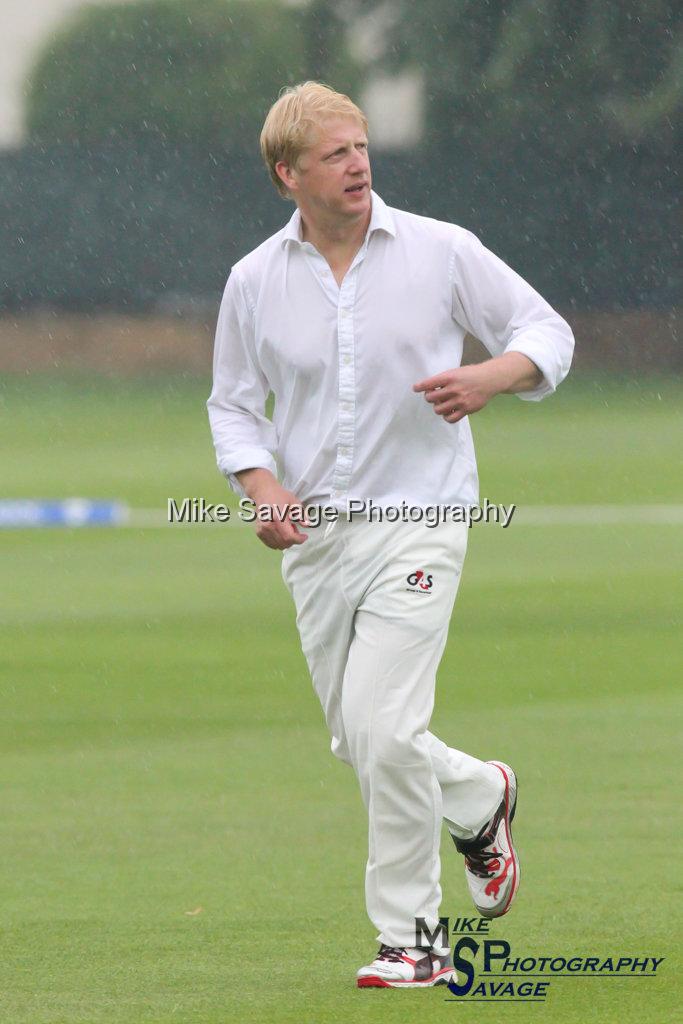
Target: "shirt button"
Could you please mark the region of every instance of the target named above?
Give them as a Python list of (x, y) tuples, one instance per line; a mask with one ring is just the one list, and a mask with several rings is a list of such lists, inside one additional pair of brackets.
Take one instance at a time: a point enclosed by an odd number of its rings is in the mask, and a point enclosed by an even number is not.
[(344, 307), (341, 311), (341, 315), (344, 319), (350, 315), (350, 310), (345, 308)]
[(345, 447), (341, 447), (340, 450), (340, 454), (343, 456), (347, 456), (349, 453), (349, 449)]
[(351, 363), (351, 359), (350, 355), (344, 355), (343, 359), (343, 363), (344, 365), (348, 365)]

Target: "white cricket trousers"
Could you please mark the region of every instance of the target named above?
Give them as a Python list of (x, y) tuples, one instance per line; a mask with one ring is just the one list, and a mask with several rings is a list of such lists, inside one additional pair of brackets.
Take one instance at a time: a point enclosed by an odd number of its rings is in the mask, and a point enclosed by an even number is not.
[(282, 576), (294, 599), (302, 647), (332, 738), (331, 751), (355, 769), (369, 817), (369, 852), (366, 871), (366, 912), (379, 932), (378, 941), (393, 946), (415, 946), (415, 917), (423, 917), (431, 930), (437, 927), (441, 897), (439, 852), (442, 818), (462, 839), (476, 835), (501, 802), (503, 784), (498, 771), (490, 765), (449, 746), (428, 730), (434, 702), (436, 672), (443, 650), (466, 551), (467, 524), (445, 522), (431, 528), (422, 523), (403, 522), (391, 523), (346, 518), (308, 531), (308, 540), (283, 552)]

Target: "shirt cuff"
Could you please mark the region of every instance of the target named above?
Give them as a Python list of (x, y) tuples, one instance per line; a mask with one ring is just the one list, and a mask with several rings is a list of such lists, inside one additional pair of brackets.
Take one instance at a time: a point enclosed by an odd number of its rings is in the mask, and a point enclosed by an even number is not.
[(523, 336), (510, 342), (504, 351), (509, 352), (519, 352), (531, 360), (543, 374), (543, 379), (535, 389), (515, 393), (520, 399), (528, 401), (538, 401), (553, 393), (568, 371), (562, 372), (559, 358), (554, 346), (548, 342), (547, 337), (535, 336), (533, 331), (528, 331)]
[(246, 493), (235, 474), (247, 469), (260, 468), (268, 470), (277, 478), (277, 467), (274, 458), (266, 451), (259, 449), (241, 451), (239, 458), (233, 456), (219, 459), (218, 466), (221, 472), (226, 478), (232, 490), (240, 497), (247, 497)]

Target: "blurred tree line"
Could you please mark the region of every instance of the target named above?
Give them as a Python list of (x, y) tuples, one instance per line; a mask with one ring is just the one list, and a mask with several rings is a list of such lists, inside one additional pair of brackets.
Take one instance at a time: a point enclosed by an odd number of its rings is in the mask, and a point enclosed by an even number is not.
[[(318, 65), (312, 45), (319, 31), (319, 6), (331, 12), (329, 4), (294, 9), (272, 0), (140, 0), (122, 5), (84, 8), (59, 31), (39, 58), (27, 86), (27, 121), (30, 137), (47, 144), (71, 141), (84, 144), (119, 138), (129, 143), (154, 138), (220, 148), (246, 142), (252, 147), (267, 110), (282, 87), (316, 75)], [(348, 90), (354, 83), (354, 65), (343, 45), (329, 54), (324, 71)]]
[[(570, 6), (557, 0), (319, 0), (295, 6), (264, 0), (144, 0), (119, 6), (87, 7), (68, 20), (40, 55), (27, 86), (29, 145), (0, 158), (0, 303), (7, 308), (47, 305), (141, 309), (182, 297), (216, 297), (232, 262), (284, 222), (290, 211), (273, 192), (258, 157), (258, 136), (265, 113), (283, 85), (315, 77), (357, 98), (373, 74), (418, 70), (424, 88), (424, 133), (414, 150), (373, 154), (375, 186), (388, 202), (465, 225), (559, 305), (589, 307), (667, 306), (679, 302), (673, 220), (676, 207), (683, 59), (680, 12), (667, 0), (575, 0)], [(371, 38), (373, 58), (362, 60), (349, 44), (351, 32)]]
[(386, 32), (381, 61), (386, 68), (417, 67), (423, 70), (428, 98), (425, 113), (427, 138), (442, 148), (463, 138), (495, 153), (518, 140), (536, 149), (538, 157), (555, 154), (569, 160), (579, 157), (596, 162), (612, 147), (646, 144), (663, 156), (672, 154), (681, 134), (677, 120), (683, 96), (683, 38), (680, 7), (665, 0), (573, 0), (572, 4), (551, 0), (427, 0), (418, 4), (397, 0), (391, 4), (373, 3), (378, 12), (385, 10)]

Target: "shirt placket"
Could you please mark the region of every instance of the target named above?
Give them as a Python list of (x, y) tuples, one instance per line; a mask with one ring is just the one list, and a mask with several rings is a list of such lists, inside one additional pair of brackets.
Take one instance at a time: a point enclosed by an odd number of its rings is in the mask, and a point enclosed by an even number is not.
[(340, 287), (338, 287), (326, 261), (310, 243), (304, 242), (302, 248), (328, 294), (337, 306), (338, 366), (337, 419), (336, 456), (330, 497), (333, 504), (341, 504), (348, 493), (355, 449), (355, 398), (356, 394), (354, 312), (357, 281), (360, 265), (365, 257), (368, 244), (366, 240), (349, 267)]
[(333, 502), (339, 502), (348, 494), (355, 450), (355, 418), (356, 370), (354, 317), (356, 290), (360, 265), (367, 249), (365, 244), (357, 254), (345, 276), (339, 291), (337, 314), (338, 340), (338, 424), (336, 444), (336, 458), (333, 476), (331, 497)]

